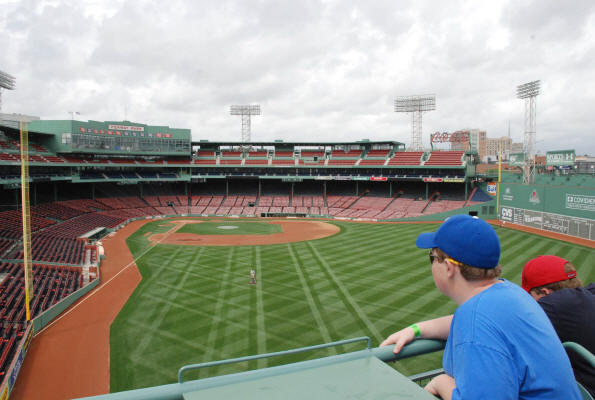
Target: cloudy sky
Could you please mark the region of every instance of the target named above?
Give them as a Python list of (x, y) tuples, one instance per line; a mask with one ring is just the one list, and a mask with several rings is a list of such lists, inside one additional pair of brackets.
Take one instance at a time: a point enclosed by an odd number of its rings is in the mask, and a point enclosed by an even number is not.
[(289, 141), (395, 140), (410, 144), (411, 117), (393, 111), (395, 96), (435, 93), (438, 109), (423, 115), (423, 144), (429, 146), (429, 133), (472, 128), (486, 129), (489, 138), (507, 135), (509, 126), (513, 140), (522, 141), (524, 126), (524, 101), (516, 98), (516, 85), (540, 79), (543, 87), (537, 101), (537, 151), (575, 148), (578, 154), (595, 153), (595, 0), (515, 0), (511, 1), (351, 0), (228, 0), (166, 1), (124, 0), (22, 1), (0, 0), (0, 69), (16, 77), (16, 91), (4, 91), (2, 112), (38, 115), (44, 119), (69, 119), (68, 111), (78, 111), (82, 120), (122, 120), (192, 129), (194, 140), (241, 140), (241, 117), (228, 115), (230, 104), (261, 104), (262, 115), (252, 118), (252, 141), (282, 140)]

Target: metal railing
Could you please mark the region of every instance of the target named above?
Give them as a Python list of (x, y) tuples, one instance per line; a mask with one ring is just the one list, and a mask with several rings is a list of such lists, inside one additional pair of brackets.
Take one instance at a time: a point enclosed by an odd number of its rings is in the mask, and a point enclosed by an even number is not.
[(184, 366), (178, 370), (178, 383), (184, 383), (183, 376), (184, 372), (210, 367), (261, 359), (288, 355), (332, 347), (349, 344), (357, 342), (366, 341), (367, 343), (367, 349), (371, 349), (371, 339), (366, 336), (365, 337), (361, 337), (343, 340), (329, 343), (310, 346), (278, 352), (254, 355), (242, 357), (215, 361)]

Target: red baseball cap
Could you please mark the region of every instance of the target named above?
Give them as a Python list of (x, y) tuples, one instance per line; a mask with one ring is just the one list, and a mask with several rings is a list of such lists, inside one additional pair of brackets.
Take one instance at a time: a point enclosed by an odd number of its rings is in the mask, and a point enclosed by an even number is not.
[(551, 255), (541, 255), (527, 262), (524, 267), (522, 274), (522, 288), (528, 292), (532, 289), (553, 283), (577, 277), (577, 271), (565, 272), (564, 267), (569, 261), (557, 256)]

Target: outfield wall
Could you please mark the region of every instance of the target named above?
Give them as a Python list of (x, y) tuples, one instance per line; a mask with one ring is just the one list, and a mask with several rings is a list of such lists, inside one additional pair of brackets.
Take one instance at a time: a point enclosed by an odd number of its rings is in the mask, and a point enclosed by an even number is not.
[(595, 240), (595, 188), (592, 184), (583, 186), (536, 184), (525, 185), (521, 183), (506, 182), (500, 184), (498, 214), (501, 221), (568, 235), (591, 240)]

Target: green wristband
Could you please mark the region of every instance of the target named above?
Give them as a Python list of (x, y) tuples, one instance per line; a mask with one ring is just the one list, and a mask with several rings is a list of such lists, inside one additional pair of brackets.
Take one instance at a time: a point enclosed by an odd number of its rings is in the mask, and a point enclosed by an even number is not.
[(414, 337), (416, 338), (420, 336), (421, 335), (421, 331), (418, 325), (416, 324), (409, 325), (411, 326), (409, 327), (412, 328), (414, 332)]

